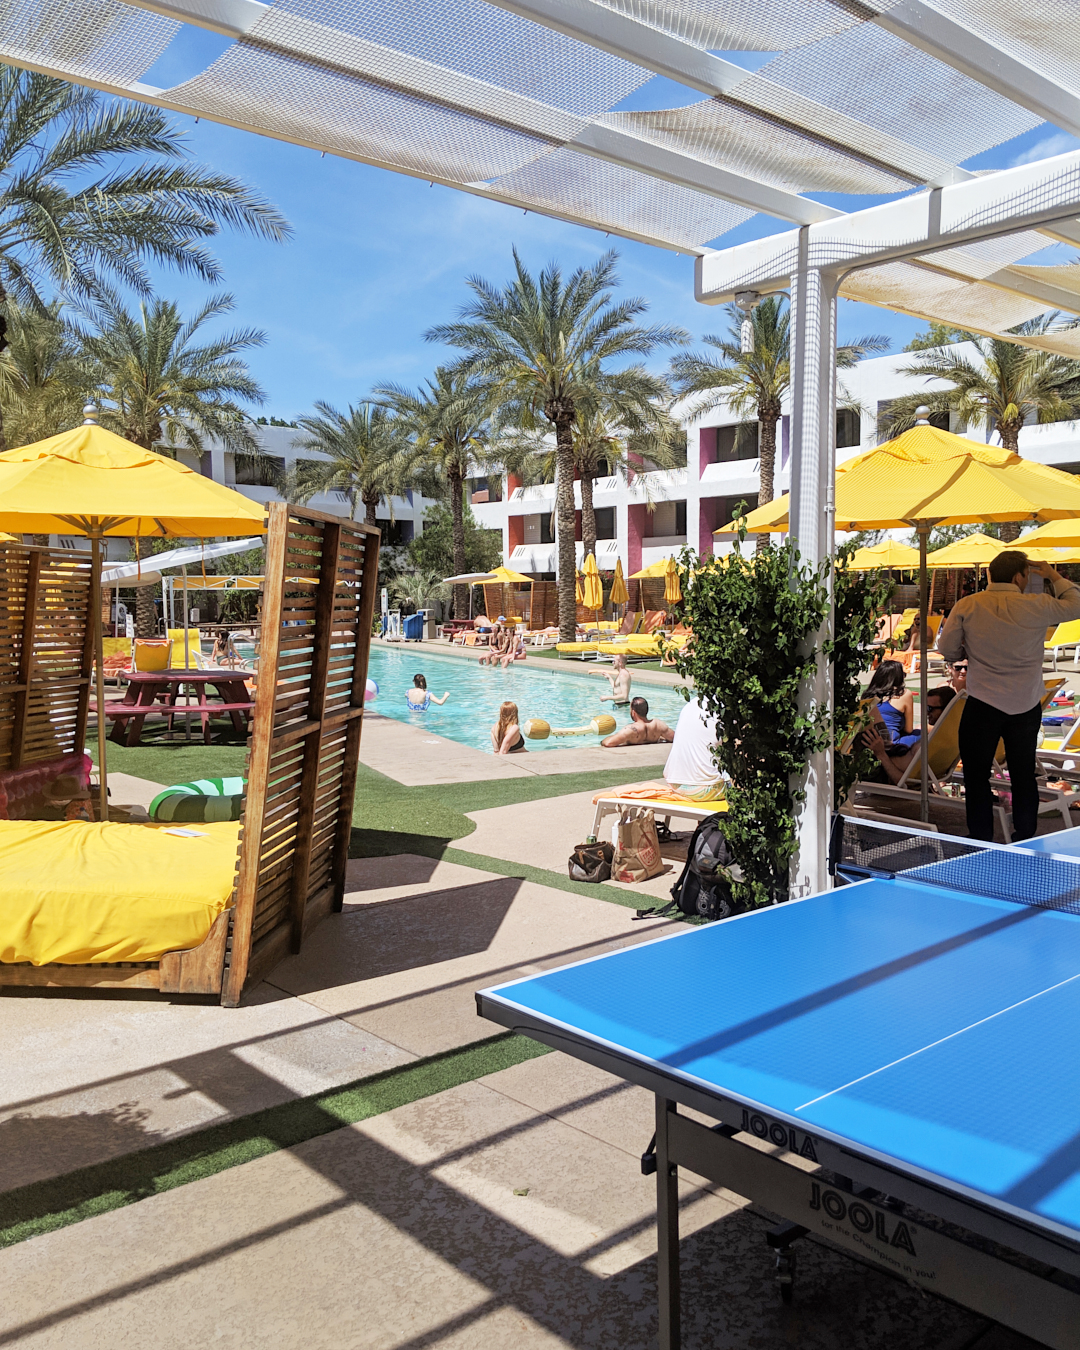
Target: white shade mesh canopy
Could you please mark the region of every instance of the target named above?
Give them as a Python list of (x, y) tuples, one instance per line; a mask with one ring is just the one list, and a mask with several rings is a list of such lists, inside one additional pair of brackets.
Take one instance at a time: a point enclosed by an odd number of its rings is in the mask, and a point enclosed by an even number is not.
[[(844, 193), (848, 209), (977, 178), (963, 163), (1048, 121), (1080, 135), (1080, 0), (777, 0), (274, 0), (68, 0), (0, 0), (0, 59), (50, 71), (124, 95), (403, 172), (521, 207), (707, 258), (727, 233), (761, 212), (767, 234), (788, 223), (813, 227), (844, 217), (828, 195)], [(1048, 309), (1080, 309), (1080, 277), (1072, 260), (1041, 252), (1056, 240), (1080, 244), (1080, 209), (1071, 221), (974, 239), (846, 274), (844, 295), (995, 334)], [(186, 21), (229, 37), (230, 45), (206, 69), (169, 90), (140, 82)], [(1047, 349), (1073, 350), (1077, 337), (1069, 332), (1044, 334)], [(819, 266), (832, 266), (832, 243), (810, 241)], [(983, 224), (1007, 231), (1012, 207), (1006, 204)], [(647, 102), (672, 104), (650, 112), (624, 106), (640, 90)], [(658, 75), (670, 83), (643, 90)]]

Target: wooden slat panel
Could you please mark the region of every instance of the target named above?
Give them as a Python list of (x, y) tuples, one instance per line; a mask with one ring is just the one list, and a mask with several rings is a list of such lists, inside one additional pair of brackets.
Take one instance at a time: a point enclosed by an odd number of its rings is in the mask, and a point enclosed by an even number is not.
[(295, 950), (318, 918), (340, 905), (348, 851), (372, 616), (377, 579), (378, 533), (368, 527), (330, 515), (275, 503), (270, 508), (259, 683), (251, 739), (232, 955), (222, 1001), (234, 1005), (246, 983), (261, 977), (291, 948)]

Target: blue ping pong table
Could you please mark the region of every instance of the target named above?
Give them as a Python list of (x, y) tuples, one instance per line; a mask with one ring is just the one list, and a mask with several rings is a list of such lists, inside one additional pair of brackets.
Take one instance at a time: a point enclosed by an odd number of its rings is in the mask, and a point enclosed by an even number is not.
[[(809, 1233), (1059, 1350), (1080, 1348), (1080, 829), (1005, 848), (847, 820), (836, 871), (852, 885), (662, 938), (477, 993), (478, 1013), (654, 1092), (657, 1130), (641, 1164), (657, 1176), (658, 1272), (661, 1350), (676, 1350), (681, 1339), (677, 1167), (719, 1183), (787, 1221), (768, 1236), (777, 1253), (781, 1294), (791, 1297), (796, 1239)], [(680, 1112), (686, 1106), (716, 1122), (710, 1127)]]

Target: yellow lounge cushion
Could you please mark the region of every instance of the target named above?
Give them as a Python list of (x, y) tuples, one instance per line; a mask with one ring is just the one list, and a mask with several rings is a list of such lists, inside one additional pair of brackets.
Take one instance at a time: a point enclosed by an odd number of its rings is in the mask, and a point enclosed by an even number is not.
[(238, 821), (194, 825), (199, 837), (182, 837), (170, 832), (172, 826), (80, 822), (0, 821), (0, 962), (72, 964), (157, 961), (166, 951), (193, 948), (205, 939), (218, 915), (230, 904), (232, 894), (240, 828)]

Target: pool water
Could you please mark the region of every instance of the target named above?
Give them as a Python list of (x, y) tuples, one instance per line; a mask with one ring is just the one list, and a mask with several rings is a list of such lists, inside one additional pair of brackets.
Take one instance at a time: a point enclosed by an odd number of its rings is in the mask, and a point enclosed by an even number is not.
[[(556, 663), (547, 659), (514, 663), (505, 671), (458, 658), (433, 656), (426, 650), (372, 645), (368, 675), (379, 685), (379, 695), (366, 706), (376, 712), (486, 752), (492, 751), (490, 734), (503, 699), (516, 702), (522, 722), (539, 716), (555, 727), (585, 726), (600, 712), (611, 711), (620, 727), (630, 722), (629, 708), (612, 709), (609, 702), (601, 703), (598, 696), (611, 688), (600, 673), (611, 666), (577, 666), (590, 674), (575, 674), (548, 668)], [(642, 684), (631, 691), (648, 699), (651, 714), (673, 726), (685, 702), (674, 689)], [(415, 673), (425, 674), (430, 694), (440, 697), (449, 690), (450, 697), (443, 706), (431, 704), (426, 711), (412, 711), (405, 701)], [(530, 752), (598, 745), (601, 737), (588, 735), (527, 741)]]

